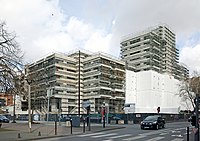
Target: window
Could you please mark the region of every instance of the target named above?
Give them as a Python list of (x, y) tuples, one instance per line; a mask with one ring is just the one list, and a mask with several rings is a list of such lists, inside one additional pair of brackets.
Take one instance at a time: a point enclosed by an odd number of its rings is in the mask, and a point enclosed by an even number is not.
[(140, 42), (140, 38), (130, 41), (130, 44), (134, 44), (135, 43)]
[(144, 37), (144, 40), (150, 39), (150, 36), (148, 35)]

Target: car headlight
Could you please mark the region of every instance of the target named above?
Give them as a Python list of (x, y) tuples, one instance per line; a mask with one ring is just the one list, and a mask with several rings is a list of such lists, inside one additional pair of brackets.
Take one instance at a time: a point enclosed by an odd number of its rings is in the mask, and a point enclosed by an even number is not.
[(154, 121), (153, 124), (157, 124), (157, 121)]

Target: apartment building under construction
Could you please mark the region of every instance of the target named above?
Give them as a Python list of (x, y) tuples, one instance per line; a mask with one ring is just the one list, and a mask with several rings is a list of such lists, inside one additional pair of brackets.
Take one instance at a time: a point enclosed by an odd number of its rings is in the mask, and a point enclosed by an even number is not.
[(96, 113), (100, 112), (101, 106), (106, 102), (109, 108), (109, 112), (114, 113), (118, 113), (122, 112), (125, 99), (124, 85), (125, 77), (125, 63), (108, 55), (101, 53), (94, 54), (77, 51), (69, 54), (61, 54), (55, 53), (44, 58), (27, 66), (26, 69), (26, 73), (31, 81), (31, 96), (33, 109), (40, 114), (47, 113), (47, 107), (49, 101), (50, 113), (75, 114), (79, 114), (86, 113), (86, 111), (83, 107), (82, 103), (86, 101), (90, 101), (91, 112)]
[(173, 75), (176, 79), (180, 79), (187, 78), (189, 74), (189, 70), (184, 66), (179, 64), (178, 59), (179, 55), (179, 51), (176, 47), (175, 42), (175, 35), (167, 26), (163, 25), (159, 25), (136, 34), (131, 34), (123, 38), (121, 42), (121, 56), (124, 62), (125, 60), (127, 64), (127, 65), (133, 67), (135, 72), (151, 70), (153, 70), (160, 73), (167, 73)]

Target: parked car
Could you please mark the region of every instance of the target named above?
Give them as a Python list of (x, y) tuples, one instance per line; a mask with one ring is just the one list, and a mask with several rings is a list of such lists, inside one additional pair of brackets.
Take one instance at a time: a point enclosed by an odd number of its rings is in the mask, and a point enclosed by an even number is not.
[(160, 128), (165, 128), (165, 120), (161, 117), (157, 115), (153, 115), (155, 116), (148, 116), (142, 121), (140, 127), (141, 125), (141, 129), (154, 129), (158, 130)]
[(6, 116), (0, 115), (0, 122), (7, 123), (9, 123), (10, 122), (8, 118)]

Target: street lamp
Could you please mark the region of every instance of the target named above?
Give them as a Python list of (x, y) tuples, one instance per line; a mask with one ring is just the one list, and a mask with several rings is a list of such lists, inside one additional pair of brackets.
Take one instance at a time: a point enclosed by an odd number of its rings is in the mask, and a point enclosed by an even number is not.
[(31, 81), (26, 78), (24, 79), (27, 81), (28, 85), (28, 117), (30, 118), (28, 118), (29, 132), (31, 132), (31, 96), (30, 87)]
[(47, 97), (48, 101), (47, 110), (47, 122), (48, 124), (49, 114), (50, 99), (51, 95), (52, 97), (53, 89), (49, 88), (47, 91)]
[(31, 132), (31, 100), (30, 87), (30, 82), (28, 85), (28, 108), (29, 120), (28, 119), (29, 127), (29, 132)]

